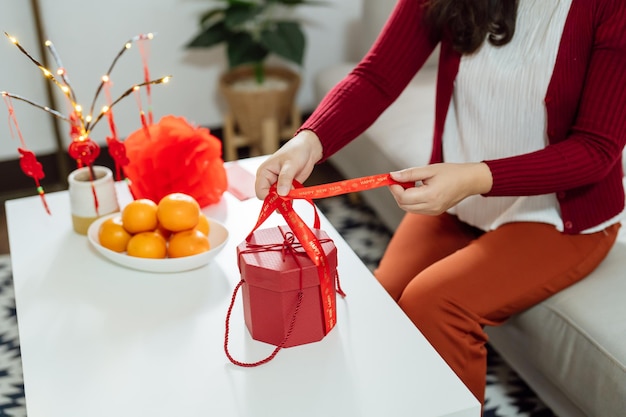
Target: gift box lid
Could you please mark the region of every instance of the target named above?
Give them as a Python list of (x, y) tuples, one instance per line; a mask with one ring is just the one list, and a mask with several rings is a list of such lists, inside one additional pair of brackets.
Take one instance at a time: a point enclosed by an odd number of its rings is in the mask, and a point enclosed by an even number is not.
[[(302, 288), (306, 288), (320, 285), (318, 270), (287, 225), (269, 228), (256, 230), (249, 241), (244, 241), (238, 245), (237, 250), (241, 275), (247, 284), (278, 292), (300, 290), (300, 275), (302, 269)], [(311, 229), (319, 241), (325, 254), (333, 276), (337, 266), (337, 255), (334, 243), (323, 230)], [(293, 236), (294, 241), (290, 244), (293, 250), (284, 250), (285, 241)], [(290, 252), (295, 252), (296, 260)]]

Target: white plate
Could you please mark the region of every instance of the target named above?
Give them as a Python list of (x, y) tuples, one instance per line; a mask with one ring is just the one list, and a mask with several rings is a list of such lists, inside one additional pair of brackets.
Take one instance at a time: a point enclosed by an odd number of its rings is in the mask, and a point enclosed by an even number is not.
[(119, 212), (98, 219), (91, 224), (88, 230), (88, 240), (96, 250), (106, 258), (113, 262), (128, 268), (144, 271), (165, 273), (180, 272), (195, 269), (210, 263), (214, 258), (224, 247), (228, 239), (228, 232), (224, 225), (214, 219), (208, 218), (210, 225), (209, 239), (211, 246), (210, 250), (201, 254), (178, 258), (152, 259), (129, 256), (124, 253), (119, 253), (108, 249), (100, 245), (98, 237), (98, 232), (101, 224), (109, 218), (120, 215)]

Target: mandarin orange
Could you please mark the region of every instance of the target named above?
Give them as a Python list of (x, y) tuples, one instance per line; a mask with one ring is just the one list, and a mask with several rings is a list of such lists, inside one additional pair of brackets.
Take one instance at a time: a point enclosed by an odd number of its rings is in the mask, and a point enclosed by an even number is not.
[(209, 250), (210, 248), (210, 243), (207, 236), (198, 230), (194, 229), (186, 230), (172, 234), (169, 240), (167, 250), (169, 258), (176, 258), (200, 254)]
[(210, 228), (210, 224), (208, 219), (205, 215), (201, 213), (197, 224), (194, 228), (194, 229), (198, 230), (208, 237), (209, 236)]
[(161, 259), (167, 257), (167, 245), (166, 241), (159, 233), (152, 231), (141, 232), (132, 236), (127, 245), (127, 254), (130, 256), (145, 258)]
[(103, 222), (100, 227), (98, 233), (98, 239), (101, 245), (106, 248), (116, 252), (125, 252), (127, 245), (132, 236), (124, 227), (122, 221), (122, 215), (117, 215), (110, 218)]
[(197, 224), (201, 213), (199, 204), (192, 196), (182, 193), (171, 193), (162, 198), (159, 202), (157, 208), (157, 217), (159, 222), (164, 228), (173, 232), (177, 232), (194, 228)]
[(149, 199), (139, 199), (131, 202), (125, 206), (122, 212), (122, 220), (124, 227), (129, 233), (134, 234), (142, 232), (151, 231), (155, 230), (158, 224), (157, 213), (157, 204), (153, 201)]
[(171, 231), (166, 229), (159, 223), (154, 231), (161, 235), (166, 241), (167, 241), (172, 233)]

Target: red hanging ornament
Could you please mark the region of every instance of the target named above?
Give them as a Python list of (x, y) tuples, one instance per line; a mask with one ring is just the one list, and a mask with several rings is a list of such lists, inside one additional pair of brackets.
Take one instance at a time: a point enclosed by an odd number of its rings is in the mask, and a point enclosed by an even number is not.
[(31, 151), (27, 150), (17, 119), (14, 113), (14, 109), (12, 105), (10, 97), (6, 94), (2, 94), (4, 100), (8, 110), (9, 116), (9, 125), (11, 136), (15, 135), (13, 128), (14, 127), (22, 147), (18, 147), (18, 151), (20, 154), (20, 158), (19, 162), (21, 170), (28, 176), (34, 179), (37, 191), (41, 199), (45, 209), (48, 214), (52, 214), (51, 213), (46, 200), (44, 191), (39, 181), (45, 177), (42, 165), (37, 160), (35, 154)]
[(114, 161), (115, 165), (116, 175), (116, 179), (117, 181), (121, 180), (121, 174), (122, 168), (130, 162), (126, 154), (126, 148), (124, 144), (115, 137), (107, 137), (108, 152)]
[(36, 184), (38, 194), (39, 194), (45, 209), (48, 214), (51, 214), (45, 198), (43, 187), (41, 186), (39, 181), (45, 177), (42, 165), (36, 158), (35, 154), (33, 152), (23, 148), (18, 148), (18, 152), (21, 154), (19, 162), (21, 170), (28, 176), (33, 178)]
[(76, 160), (79, 168), (85, 166), (91, 166), (95, 160), (99, 156), (100, 150), (99, 145), (89, 138), (86, 138), (82, 140), (75, 140), (70, 144), (69, 149), (69, 154), (72, 158)]

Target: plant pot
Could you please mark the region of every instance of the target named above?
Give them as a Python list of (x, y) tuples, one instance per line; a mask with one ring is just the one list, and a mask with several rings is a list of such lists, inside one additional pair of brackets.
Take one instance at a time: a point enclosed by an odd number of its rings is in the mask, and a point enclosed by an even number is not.
[[(224, 96), (229, 108), (229, 112), (238, 135), (243, 136), (249, 145), (254, 146), (260, 143), (268, 121), (274, 121), (279, 134), (284, 126), (292, 123), (295, 98), (300, 84), (300, 75), (288, 68), (278, 67), (266, 67), (265, 72), (266, 83), (259, 85), (254, 83), (254, 71), (252, 67), (239, 67), (224, 73), (220, 79), (220, 91)], [(280, 88), (271, 84), (270, 80), (282, 80)], [(247, 82), (248, 86), (241, 86)]]

